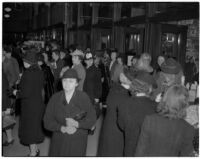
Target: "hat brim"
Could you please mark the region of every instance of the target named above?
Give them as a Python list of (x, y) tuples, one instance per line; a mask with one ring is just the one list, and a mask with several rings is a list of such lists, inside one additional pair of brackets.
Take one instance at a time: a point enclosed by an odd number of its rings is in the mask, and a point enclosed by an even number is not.
[(25, 62), (32, 65), (32, 64), (36, 64), (32, 62), (31, 61), (24, 58), (23, 61), (24, 62)]

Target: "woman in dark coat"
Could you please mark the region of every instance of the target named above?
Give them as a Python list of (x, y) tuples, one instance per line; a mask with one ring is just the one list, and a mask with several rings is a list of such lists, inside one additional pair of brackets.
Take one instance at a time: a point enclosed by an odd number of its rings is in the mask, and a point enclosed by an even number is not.
[(78, 77), (77, 72), (73, 69), (69, 69), (63, 74), (62, 81), (64, 91), (61, 91), (53, 95), (48, 104), (44, 117), (44, 124), (45, 128), (53, 132), (49, 153), (49, 156), (55, 156), (59, 157), (70, 156), (85, 156), (86, 154), (87, 142), (88, 130), (94, 125), (95, 121), (95, 112), (93, 107), (87, 94), (81, 91), (75, 89), (78, 84)]
[(155, 114), (147, 116), (144, 121), (139, 139), (137, 147), (135, 156), (146, 157), (156, 157), (154, 156), (167, 157), (190, 156), (193, 151), (193, 143), (192, 143), (194, 135), (194, 128), (185, 121), (184, 119), (186, 115), (186, 109), (188, 105), (188, 91), (183, 86), (175, 85), (170, 87), (164, 95), (163, 100), (159, 103), (158, 108), (158, 114)]
[[(24, 63), (26, 69), (22, 76), (19, 87), (19, 91), (17, 93), (17, 97), (21, 99), (21, 113), (19, 125), (19, 137), (21, 142), (26, 145), (29, 145), (30, 151), (29, 157), (30, 156), (39, 156), (39, 151), (36, 144), (42, 142), (44, 139), (44, 135), (42, 129), (42, 120), (45, 108), (43, 101), (42, 95), (42, 91), (44, 83), (44, 79), (43, 72), (42, 72), (37, 64), (36, 57), (36, 51), (37, 50), (33, 49), (27, 52), (25, 58), (23, 59)], [(16, 91), (14, 91), (14, 94), (16, 94)]]
[(119, 107), (118, 112), (118, 117), (117, 119), (119, 126), (123, 132), (124, 136), (124, 156), (133, 157), (135, 152), (136, 147), (142, 124), (145, 117), (147, 115), (155, 113), (156, 109), (156, 103), (149, 98), (151, 91), (152, 93), (152, 88), (155, 83), (156, 83), (152, 76), (149, 73), (141, 71), (143, 72), (137, 72), (137, 74), (135, 78), (132, 82), (130, 90), (131, 90), (132, 97), (125, 101), (123, 106)]
[(51, 96), (53, 95), (54, 91), (54, 77), (49, 66), (47, 66), (47, 65), (44, 61), (44, 57), (40, 52), (38, 55), (37, 53), (37, 58), (38, 64), (43, 72), (44, 76), (44, 82), (45, 80), (44, 87), (44, 103), (47, 104)]
[[(117, 111), (118, 107), (123, 106), (124, 102), (128, 100), (130, 98), (129, 95), (127, 88), (130, 83), (131, 76), (129, 76), (129, 78), (123, 74), (120, 74), (120, 78), (121, 84), (119, 84), (115, 83), (111, 89), (108, 96), (107, 101), (107, 109), (104, 121), (103, 120), (102, 128), (99, 140), (98, 155), (98, 156), (102, 156), (106, 157), (111, 156), (119, 157), (123, 156), (123, 149), (124, 145), (123, 134), (121, 130), (119, 128), (117, 124)], [(122, 83), (122, 79), (123, 77), (123, 81)]]

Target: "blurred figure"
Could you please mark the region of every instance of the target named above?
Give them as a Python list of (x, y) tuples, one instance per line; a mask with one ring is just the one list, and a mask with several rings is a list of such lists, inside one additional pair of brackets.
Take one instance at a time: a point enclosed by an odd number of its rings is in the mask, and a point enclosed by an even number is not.
[(151, 64), (151, 59), (152, 59), (150, 54), (146, 53), (143, 53), (140, 57), (138, 61), (136, 66), (137, 70), (142, 71), (148, 72), (148, 73), (152, 74), (153, 73), (153, 69), (150, 64)]
[(185, 121), (184, 119), (186, 115), (186, 109), (189, 105), (188, 100), (189, 95), (187, 89), (180, 85), (174, 85), (169, 88), (165, 93), (162, 99), (157, 108), (158, 114), (155, 114), (147, 116), (144, 121), (139, 139), (137, 146), (136, 152), (135, 156), (140, 157), (154, 157), (158, 156), (163, 157), (163, 156), (168, 157), (178, 157), (183, 156), (181, 157), (191, 156), (193, 151), (193, 147), (192, 142), (194, 135), (194, 128)]
[(139, 57), (139, 56), (136, 55), (132, 57), (131, 62), (131, 69), (135, 70), (136, 68)]
[(60, 51), (58, 50), (53, 50), (52, 53), (52, 57), (54, 61), (52, 64), (52, 68), (54, 77), (54, 86), (55, 92), (57, 92), (61, 90), (62, 90), (62, 86), (60, 78), (60, 73), (64, 65), (64, 61), (60, 59)]
[[(171, 58), (169, 58), (163, 63), (162, 63), (161, 67), (161, 71), (158, 75), (156, 81), (158, 86), (156, 90), (155, 89), (153, 93), (154, 98), (159, 97), (157, 96), (162, 96), (162, 95), (168, 88), (174, 84), (181, 84), (182, 82), (181, 78), (182, 80), (183, 73), (181, 67), (181, 66), (178, 62)], [(158, 101), (161, 99), (156, 100)]]
[(120, 82), (122, 83), (114, 83), (109, 92), (106, 103), (107, 103), (107, 108), (104, 120), (102, 124), (99, 140), (98, 152), (97, 156), (102, 157), (109, 157), (113, 156), (117, 157), (121, 157), (123, 156), (124, 144), (124, 140), (123, 133), (119, 128), (117, 124), (118, 111), (118, 107), (123, 107), (125, 102), (130, 98), (128, 89), (130, 88), (131, 81), (134, 77), (133, 78), (133, 73), (126, 68), (122, 71), (124, 72), (120, 74)]
[(131, 82), (131, 84), (129, 90), (131, 91), (132, 97), (130, 98), (124, 102), (123, 106), (119, 107), (118, 112), (118, 116), (117, 121), (119, 126), (123, 133), (124, 143), (124, 151), (123, 155), (129, 157), (134, 157), (138, 139), (143, 121), (146, 115), (152, 114), (155, 113), (156, 109), (156, 103), (150, 99), (150, 96), (154, 87), (156, 87), (156, 82), (152, 76), (148, 73), (143, 71), (141, 71), (137, 73), (137, 74)]
[(77, 71), (79, 79), (80, 79), (79, 83), (77, 87), (78, 90), (82, 91), (83, 89), (84, 82), (85, 80), (86, 72), (84, 66), (83, 67), (82, 63), (84, 56), (83, 52), (80, 50), (76, 50), (70, 54), (72, 57), (73, 66), (71, 67), (73, 68)]
[(116, 68), (117, 64), (117, 57), (118, 55), (116, 51), (115, 50), (111, 52), (111, 59), (109, 67), (110, 74), (111, 84), (113, 83), (112, 79), (113, 79), (114, 72)]
[[(4, 70), (2, 70), (2, 117), (3, 117), (2, 119), (3, 121), (5, 117), (11, 114), (11, 100), (8, 95), (9, 89), (9, 84), (6, 74), (5, 75)], [(3, 144), (3, 146), (7, 146), (14, 143), (14, 140), (12, 134), (12, 126), (11, 128), (7, 128), (5, 131), (7, 139), (6, 140)], [(2, 63), (5, 59), (5, 56), (2, 56)]]
[(12, 50), (11, 46), (5, 46), (3, 51), (3, 56), (5, 56), (5, 60), (4, 60), (2, 65), (5, 74), (6, 74), (9, 84), (9, 88), (12, 88), (16, 83), (19, 79), (19, 75), (20, 73), (19, 69), (19, 65), (16, 59), (12, 57), (11, 58)]
[(111, 80), (112, 81), (116, 83), (119, 83), (120, 82), (119, 77), (122, 72), (123, 72), (125, 60), (125, 55), (123, 54), (119, 54), (117, 57), (117, 64), (115, 69), (113, 73), (113, 77), (112, 75)]
[[(87, 93), (91, 100), (91, 103), (95, 106), (96, 104), (96, 107), (99, 103), (102, 91), (101, 78), (101, 71), (94, 65), (94, 61), (92, 53), (86, 53), (85, 57), (86, 69), (86, 76), (83, 87), (83, 91)], [(97, 115), (98, 113), (98, 108), (95, 108), (96, 112)], [(99, 116), (98, 114), (97, 116)]]
[(38, 53), (37, 56), (37, 62), (39, 66), (43, 72), (44, 76), (44, 103), (47, 104), (50, 98), (54, 93), (54, 77), (49, 66), (47, 65), (46, 64), (44, 60), (45, 59), (43, 55), (46, 55), (44, 54)]
[(106, 101), (110, 86), (110, 77), (109, 68), (110, 58), (108, 54), (109, 53), (104, 53), (104, 55), (100, 62), (99, 67), (101, 69), (102, 79), (101, 77), (102, 85), (102, 89), (101, 102), (103, 107), (106, 107)]
[(17, 97), (21, 99), (21, 113), (19, 123), (19, 134), (20, 142), (24, 144), (29, 146), (30, 150), (30, 152), (29, 156), (39, 156), (40, 152), (37, 146), (37, 143), (41, 143), (44, 139), (44, 135), (42, 129), (42, 120), (45, 108), (43, 101), (42, 93), (44, 85), (44, 76), (37, 63), (37, 58), (36, 56), (37, 50), (33, 48), (29, 50), (28, 50), (23, 60), (24, 61), (24, 65), (26, 69), (21, 78), (21, 80), (19, 86), (19, 91), (15, 90), (13, 92)]

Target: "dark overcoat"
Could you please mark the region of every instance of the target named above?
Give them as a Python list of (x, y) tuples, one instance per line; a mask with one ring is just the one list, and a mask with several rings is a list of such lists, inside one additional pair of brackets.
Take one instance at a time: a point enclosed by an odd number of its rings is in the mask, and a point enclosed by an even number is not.
[(6, 75), (2, 69), (2, 111), (6, 111), (6, 109), (11, 107), (11, 100), (8, 95), (9, 87), (9, 83)]
[(135, 156), (146, 157), (167, 157), (190, 156), (193, 151), (193, 145), (192, 143), (194, 135), (194, 128), (185, 121), (181, 119), (170, 119), (162, 116), (158, 114), (154, 114), (146, 117), (143, 124), (141, 132), (136, 150), (136, 152)]
[[(53, 95), (48, 104), (47, 107), (44, 117), (44, 124), (45, 128), (53, 132), (53, 136), (52, 136), (50, 148), (49, 152), (49, 156), (55, 156), (59, 157), (64, 156), (85, 156), (86, 154), (87, 143), (88, 129), (89, 129), (94, 125), (95, 121), (95, 111), (93, 107), (87, 94), (81, 91), (76, 90), (73, 95), (69, 103), (66, 102), (64, 91), (61, 91)], [(65, 118), (74, 118), (75, 115), (83, 111), (88, 113), (87, 114), (85, 118), (80, 121), (79, 122), (79, 127), (75, 133), (70, 135), (67, 133), (62, 134), (61, 130), (61, 126), (66, 126), (66, 123)]]
[(119, 157), (123, 156), (123, 149), (124, 145), (123, 138), (123, 134), (121, 130), (119, 128), (117, 124), (117, 108), (119, 105), (123, 106), (123, 103), (129, 98), (130, 98), (127, 90), (122, 87), (121, 85), (117, 84), (115, 84), (110, 91), (108, 95), (107, 102), (107, 110), (104, 121), (103, 122), (99, 140), (98, 155), (98, 156), (102, 156), (106, 157), (111, 156)]
[(123, 107), (119, 107), (118, 116), (118, 121), (117, 119), (120, 128), (121, 128), (124, 134), (124, 156), (131, 156), (133, 157), (135, 153), (135, 151), (141, 128), (141, 126), (146, 115), (152, 114), (155, 113), (156, 107), (156, 103), (148, 98), (144, 96), (140, 96), (142, 97), (133, 97), (126, 101), (124, 103)]
[(42, 95), (42, 91), (44, 83), (44, 78), (43, 73), (37, 65), (33, 65), (27, 69), (23, 74), (20, 82), (18, 95), (17, 95), (21, 100), (21, 112), (19, 126), (19, 136), (22, 143), (27, 145), (36, 143), (44, 141), (44, 137), (42, 129), (42, 121), (45, 108), (43, 101)]
[(88, 95), (90, 98), (93, 104), (95, 98), (100, 99), (102, 91), (101, 74), (100, 68), (99, 70), (95, 65), (93, 65), (91, 66), (87, 69), (86, 70), (86, 77), (84, 82), (83, 89)]
[(45, 80), (44, 87), (45, 96), (44, 103), (47, 104), (51, 96), (53, 95), (54, 91), (54, 77), (51, 71), (50, 67), (45, 64), (41, 65), (41, 66), (44, 76), (44, 82)]

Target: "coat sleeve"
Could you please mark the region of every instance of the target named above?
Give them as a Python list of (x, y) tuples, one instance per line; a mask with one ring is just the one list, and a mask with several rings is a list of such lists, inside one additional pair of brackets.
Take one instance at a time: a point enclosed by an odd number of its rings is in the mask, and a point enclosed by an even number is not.
[(183, 141), (182, 148), (180, 154), (180, 156), (186, 156), (184, 157), (188, 156), (191, 156), (193, 152), (194, 148), (193, 147), (194, 131), (194, 129), (189, 129), (191, 130), (187, 131), (186, 135)]
[(94, 98), (100, 99), (99, 98), (101, 97), (102, 91), (101, 75), (101, 71), (99, 69), (96, 73), (95, 80), (94, 84), (95, 82), (94, 89)]
[(133, 157), (135, 154), (136, 147), (138, 139), (139, 134), (140, 132), (140, 128), (138, 124), (134, 122), (126, 122), (125, 133), (125, 140), (124, 155), (128, 157)]
[(148, 146), (147, 146), (149, 142), (148, 128), (149, 124), (148, 121), (149, 123), (148, 117), (146, 117), (144, 121), (142, 126), (140, 135), (138, 141), (135, 153), (136, 158), (137, 157), (146, 155), (145, 154), (146, 150)]
[(24, 76), (22, 76), (22, 79), (20, 83), (19, 90), (17, 93), (17, 97), (20, 98), (25, 99), (23, 98), (27, 98), (31, 96), (32, 90), (31, 86), (32, 86), (34, 82), (33, 77), (29, 74), (24, 74)]
[(44, 116), (43, 120), (44, 122), (44, 126), (47, 130), (54, 131), (60, 131), (60, 129), (62, 125), (57, 122), (55, 118), (55, 106), (54, 101), (56, 101), (56, 98), (55, 100), (54, 95), (50, 100), (47, 106)]
[(87, 112), (86, 118), (83, 120), (79, 122), (79, 128), (82, 129), (89, 129), (94, 125), (96, 120), (96, 116), (95, 111), (90, 101), (89, 97), (85, 94), (84, 93), (83, 100), (81, 101), (85, 111)]

